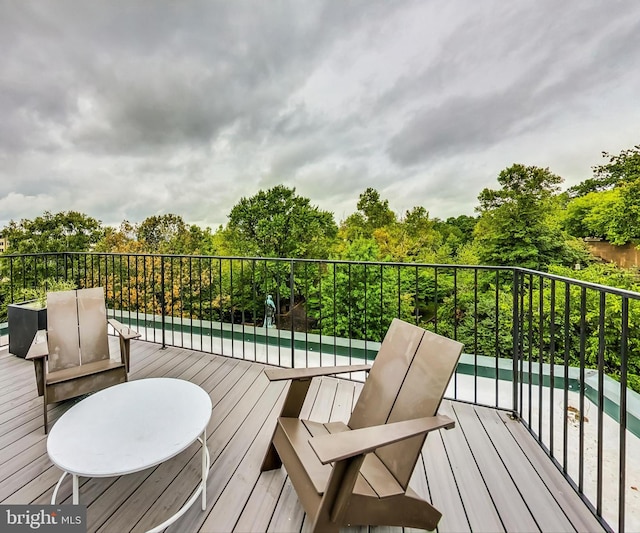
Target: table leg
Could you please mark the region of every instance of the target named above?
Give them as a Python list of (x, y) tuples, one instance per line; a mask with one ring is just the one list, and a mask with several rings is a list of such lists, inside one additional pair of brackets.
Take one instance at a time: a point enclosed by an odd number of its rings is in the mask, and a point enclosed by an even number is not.
[(79, 504), (79, 477), (73, 473), (72, 477), (73, 485), (73, 504), (75, 505)]
[(203, 432), (202, 441), (202, 481), (203, 485), (202, 494), (202, 511), (206, 510), (206, 482), (208, 475), (208, 469), (206, 451), (206, 427)]
[(57, 494), (62, 482), (68, 473), (65, 470), (59, 479), (54, 489), (51, 500), (51, 504), (55, 506), (56, 502)]
[(201, 502), (203, 511), (206, 510), (206, 483), (208, 476), (210, 465), (210, 457), (206, 442), (206, 428), (201, 437), (196, 438), (202, 443), (202, 464), (201, 481), (198, 487), (186, 503), (182, 507), (179, 511), (159, 525), (148, 531), (147, 533), (160, 533), (170, 525), (178, 520), (195, 502), (201, 494), (202, 496)]

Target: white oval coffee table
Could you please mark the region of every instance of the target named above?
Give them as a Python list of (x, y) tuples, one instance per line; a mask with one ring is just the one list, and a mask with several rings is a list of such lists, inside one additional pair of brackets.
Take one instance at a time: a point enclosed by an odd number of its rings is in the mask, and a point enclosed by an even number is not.
[(169, 378), (149, 378), (119, 384), (103, 390), (84, 399), (70, 409), (55, 423), (48, 436), (47, 451), (52, 462), (64, 471), (54, 490), (50, 503), (54, 504), (60, 484), (68, 473), (73, 477), (73, 504), (79, 504), (79, 477), (113, 477), (136, 472), (155, 466), (179, 454), (198, 439), (202, 445), (202, 471), (200, 484), (192, 496), (178, 512), (150, 531), (160, 531), (175, 521), (202, 495), (202, 510), (206, 509), (206, 484), (210, 463), (209, 453), (206, 444), (206, 428), (211, 417), (212, 405), (209, 395), (200, 387), (187, 381)]

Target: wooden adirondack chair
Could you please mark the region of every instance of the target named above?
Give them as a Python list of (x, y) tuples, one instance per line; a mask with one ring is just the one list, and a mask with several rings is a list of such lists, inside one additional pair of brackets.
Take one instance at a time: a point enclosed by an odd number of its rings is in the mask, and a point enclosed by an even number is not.
[(440, 512), (417, 495), (408, 485), (428, 432), (441, 428), (451, 429), (454, 421), (445, 416), (435, 416), (462, 350), (462, 344), (396, 319), (390, 326), (348, 423), (336, 422), (322, 424), (298, 419), (311, 379), (316, 376), (363, 370), (368, 366), (337, 367), (310, 369), (272, 369), (264, 371), (270, 380), (291, 379), (291, 384), (261, 469), (268, 470), (284, 465), (315, 531), (338, 531), (342, 525), (385, 525), (435, 529), (441, 516)]
[(124, 326), (115, 320), (108, 320), (120, 336), (120, 360), (110, 359), (104, 290), (100, 287), (87, 289), (53, 292), (47, 294), (47, 330), (38, 331), (25, 359), (34, 360), (38, 394), (44, 397), (44, 431), (48, 433), (47, 412), (47, 405), (103, 389), (115, 384), (127, 381), (127, 373), (129, 369), (130, 339), (140, 337), (138, 333)]

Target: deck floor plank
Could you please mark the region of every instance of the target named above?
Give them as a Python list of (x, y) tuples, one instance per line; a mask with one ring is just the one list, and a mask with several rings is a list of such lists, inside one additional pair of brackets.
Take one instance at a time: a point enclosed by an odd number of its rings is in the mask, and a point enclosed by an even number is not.
[(451, 468), (449, 456), (448, 456), (440, 433), (427, 436), (423, 450), (422, 457), (424, 470), (430, 493), (430, 501), (443, 515), (438, 526), (438, 533), (454, 532), (458, 533), (469, 532), (470, 528), (465, 509)]
[[(485, 483), (478, 465), (469, 446), (469, 442), (464, 439), (463, 433), (456, 428), (448, 431), (444, 429), (441, 434), (448, 456), (452, 458), (450, 462), (457, 486), (461, 496), (472, 531), (493, 533), (505, 530), (490, 493)], [(439, 413), (446, 415), (455, 420), (456, 416), (451, 403), (445, 401), (440, 405)]]
[(233, 530), (239, 533), (244, 533), (248, 531), (266, 531), (273, 515), (281, 492), (287, 477), (285, 470), (281, 468), (274, 470), (268, 471), (261, 474), (251, 493)]
[(592, 513), (586, 511), (584, 504), (578, 495), (568, 484), (560, 472), (545, 455), (523, 425), (517, 421), (510, 420), (505, 413), (499, 413), (509, 431), (526, 457), (543, 481), (545, 485), (569, 520), (577, 531), (598, 531), (603, 529)]
[(500, 458), (504, 463), (510, 474), (515, 479), (527, 479), (528, 483), (520, 484), (517, 488), (523, 500), (531, 510), (542, 531), (562, 531), (571, 532), (576, 531), (563, 511), (558, 506), (553, 496), (548, 490), (534, 468), (520, 448), (513, 446), (513, 438), (499, 414), (495, 411), (487, 409), (476, 410), (477, 415)]
[(260, 467), (266, 450), (273, 431), (275, 416), (270, 414), (278, 415), (281, 407), (281, 400), (285, 398), (281, 392), (279, 400), (274, 406), (271, 412), (263, 424), (258, 436), (251, 445), (245, 456), (210, 511), (200, 530), (205, 531), (225, 532), (232, 531), (239, 520), (261, 476)]
[(479, 420), (473, 405), (460, 403), (453, 406), (458, 422), (459, 428), (464, 434), (466, 441), (474, 444), (474, 448), (471, 452), (481, 472), (497, 511), (506, 530), (512, 532), (526, 533), (539, 531), (539, 527), (530, 512), (517, 487), (510, 476), (506, 468)]
[(301, 531), (303, 521), (305, 518), (305, 513), (298, 501), (297, 495), (290, 479), (287, 477), (271, 520), (266, 531), (269, 533), (296, 533)]
[[(133, 341), (130, 380), (164, 376), (189, 380), (203, 387), (210, 395), (214, 406), (206, 440), (213, 460), (208, 481), (207, 510), (202, 512), (196, 503), (168, 532), (183, 533), (217, 531), (306, 531), (310, 526), (284, 468), (262, 473), (258, 470), (268, 444), (288, 385), (283, 382), (270, 383), (262, 373), (263, 365), (182, 348), (165, 348), (151, 342)], [(525, 522), (518, 522), (524, 507), (542, 531), (603, 531), (602, 527), (522, 425), (493, 409), (444, 401), (440, 412), (457, 418), (455, 430), (439, 432), (428, 437), (410, 485), (444, 513), (437, 532), (523, 530)], [(6, 348), (0, 348), (0, 503), (48, 503), (61, 471), (52, 465), (46, 453), (46, 439), (42, 427), (42, 398), (37, 396), (32, 363), (7, 354)], [(119, 478), (81, 479), (81, 502), (88, 505), (89, 531), (114, 532), (141, 531), (164, 520), (188, 499), (197, 484), (200, 470), (200, 446), (196, 443), (176, 457), (156, 467)], [(313, 379), (300, 416), (317, 421), (347, 420), (363, 384), (335, 378)], [(401, 527), (344, 528), (344, 532), (401, 533)], [(48, 407), (51, 424), (75, 403), (69, 401)], [(58, 503), (70, 503), (71, 483), (66, 479), (59, 491)], [(110, 343), (117, 348), (117, 338), (110, 336)]]
[(33, 368), (20, 368), (19, 372), (13, 371), (10, 369), (0, 369), (2, 379), (0, 379), (0, 405), (2, 405), (10, 398), (16, 395), (22, 395), (29, 381), (33, 382), (35, 389), (35, 374)]

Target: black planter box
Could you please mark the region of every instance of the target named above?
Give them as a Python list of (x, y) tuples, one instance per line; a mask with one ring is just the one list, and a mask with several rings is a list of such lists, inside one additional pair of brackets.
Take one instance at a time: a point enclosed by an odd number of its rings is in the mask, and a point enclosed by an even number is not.
[(47, 317), (46, 308), (41, 308), (37, 300), (8, 305), (8, 312), (9, 348), (10, 353), (24, 359), (38, 330), (47, 328)]

